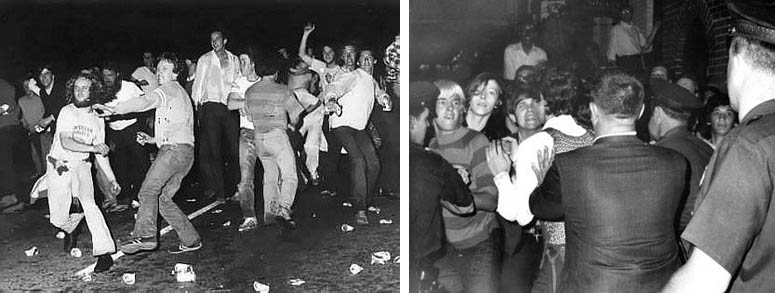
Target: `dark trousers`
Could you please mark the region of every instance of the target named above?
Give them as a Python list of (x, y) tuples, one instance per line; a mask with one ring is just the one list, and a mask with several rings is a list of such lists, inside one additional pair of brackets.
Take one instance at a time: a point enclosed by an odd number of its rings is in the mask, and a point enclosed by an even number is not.
[(394, 109), (390, 112), (384, 112), (376, 108), (371, 118), (375, 118), (377, 127), (383, 139), (382, 148), (378, 151), (382, 168), (380, 176), (380, 185), (384, 193), (395, 192), (399, 192), (400, 180), (400, 119), (398, 109)]
[(199, 110), (200, 120), (200, 160), (201, 178), (204, 185), (205, 194), (209, 196), (213, 195), (217, 198), (225, 198), (227, 194), (233, 193), (239, 180), (239, 114), (235, 111), (229, 111), (224, 104), (212, 102), (205, 102)]
[(533, 234), (523, 233), (519, 244), (513, 254), (505, 254), (503, 257), (503, 264), (501, 278), (501, 292), (530, 292), (539, 271), (543, 249), (543, 240), (535, 238)]
[(360, 210), (366, 210), (368, 206), (373, 205), (373, 199), (376, 189), (380, 171), (380, 164), (371, 140), (365, 130), (359, 130), (346, 126), (341, 126), (331, 130), (331, 134), (335, 137), (335, 142), (329, 145), (329, 152), (338, 152), (343, 145), (348, 154), (350, 162), (350, 183), (352, 186), (352, 195), (356, 202), (356, 207)]
[(144, 147), (137, 143), (137, 132), (142, 131), (139, 123), (135, 123), (121, 130), (117, 131), (108, 128), (107, 132), (108, 140), (115, 145), (115, 150), (112, 151), (109, 157), (117, 180), (122, 189), (119, 199), (135, 199), (146, 174), (149, 169), (151, 164), (149, 156)]
[(502, 251), (500, 232), (491, 233), (491, 237), (472, 247), (464, 249), (457, 249), (448, 244), (446, 250), (446, 255), (441, 259), (437, 261), (435, 265), (439, 269), (438, 282), (444, 289), (450, 292), (498, 292), (500, 286), (499, 282), (500, 270), (500, 263)]

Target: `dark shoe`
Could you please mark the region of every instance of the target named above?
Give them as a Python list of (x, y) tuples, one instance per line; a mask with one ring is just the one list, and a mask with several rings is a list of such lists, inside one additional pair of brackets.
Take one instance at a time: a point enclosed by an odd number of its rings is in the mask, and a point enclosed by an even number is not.
[(172, 247), (167, 251), (171, 254), (179, 254), (187, 252), (195, 251), (200, 249), (203, 247), (203, 243), (201, 241), (197, 244), (192, 246), (185, 246), (181, 244), (175, 247)]
[(286, 230), (295, 230), (296, 226), (296, 225), (295, 221), (291, 218), (287, 218), (287, 219), (280, 216), (278, 216), (275, 218), (277, 222), (278, 223)]
[(120, 250), (126, 254), (133, 254), (142, 251), (148, 251), (153, 250), (157, 248), (158, 244), (152, 237), (146, 238), (137, 237), (133, 239), (132, 238), (131, 242), (121, 246)]
[(97, 262), (94, 268), (94, 273), (97, 273), (104, 272), (110, 269), (114, 263), (112, 258), (110, 254), (105, 254), (103, 255), (97, 256)]
[(80, 228), (80, 224), (71, 232), (73, 233), (69, 233), (62, 231), (65, 235), (63, 239), (63, 250), (66, 254), (70, 254), (70, 253), (73, 248), (77, 248), (77, 240)]

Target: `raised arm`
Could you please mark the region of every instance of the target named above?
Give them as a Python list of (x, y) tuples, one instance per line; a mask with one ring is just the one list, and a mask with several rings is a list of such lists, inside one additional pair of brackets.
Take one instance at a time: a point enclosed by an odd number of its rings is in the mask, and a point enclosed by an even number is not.
[(308, 63), (311, 63), (312, 57), (312, 56), (307, 55), (306, 51), (307, 47), (307, 43), (309, 35), (313, 32), (315, 28), (314, 24), (310, 23), (307, 23), (304, 28), (303, 34), (299, 45), (298, 55), (302, 58), (302, 60)]

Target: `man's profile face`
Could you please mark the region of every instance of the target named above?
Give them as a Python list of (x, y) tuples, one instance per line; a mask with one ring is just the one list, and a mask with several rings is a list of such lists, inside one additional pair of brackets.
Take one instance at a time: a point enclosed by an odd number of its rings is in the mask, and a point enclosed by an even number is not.
[(442, 131), (452, 131), (458, 129), (461, 125), (461, 119), (463, 111), (463, 97), (456, 94), (446, 97), (440, 95), (435, 105), (436, 117), (434, 120), (436, 126)]
[(210, 38), (211, 47), (212, 47), (214, 51), (219, 52), (220, 52), (225, 49), (225, 45), (227, 41), (227, 40), (223, 38), (223, 36), (221, 32), (216, 31), (216, 32), (211, 33)]
[(44, 70), (39, 76), (40, 81), (44, 88), (47, 87), (48, 87), (52, 84), (54, 80), (54, 76), (52, 72), (48, 70)]
[(154, 62), (154, 58), (153, 54), (149, 52), (145, 52), (143, 55), (143, 64), (148, 67), (151, 68), (153, 68)]
[(115, 71), (108, 69), (104, 69), (103, 68), (102, 73), (103, 80), (106, 85), (111, 86), (115, 85), (117, 78), (117, 74)]
[(253, 68), (253, 63), (250, 58), (247, 54), (241, 54), (240, 56), (239, 54), (240, 65), (240, 69), (243, 76), (247, 76), (252, 72)]
[(426, 133), (429, 125), (428, 117), (430, 111), (426, 108), (416, 117), (410, 115), (411, 123), (411, 141), (418, 144), (422, 144), (425, 138)]

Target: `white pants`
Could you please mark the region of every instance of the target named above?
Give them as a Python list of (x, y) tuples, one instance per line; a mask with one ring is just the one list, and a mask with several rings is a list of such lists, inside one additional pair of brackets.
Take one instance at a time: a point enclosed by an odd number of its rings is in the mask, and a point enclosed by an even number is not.
[(323, 140), (322, 125), (324, 116), (323, 113), (323, 107), (318, 107), (318, 108), (303, 118), (304, 122), (302, 128), (298, 131), (303, 135), (307, 135), (304, 145), (306, 156), (306, 160), (305, 164), (311, 175), (315, 176), (318, 174), (317, 169), (319, 165), (319, 153), (321, 149), (321, 144)]
[[(72, 161), (64, 164), (69, 169), (59, 174), (52, 163), (47, 161), (48, 199), (50, 214), (50, 222), (55, 226), (62, 229), (68, 233), (72, 233), (85, 215), (88, 227), (92, 236), (92, 254), (96, 256), (115, 252), (115, 245), (103, 216), (94, 199), (94, 190), (91, 171), (91, 163), (80, 161)], [(69, 214), (73, 196), (78, 198), (85, 214)]]

